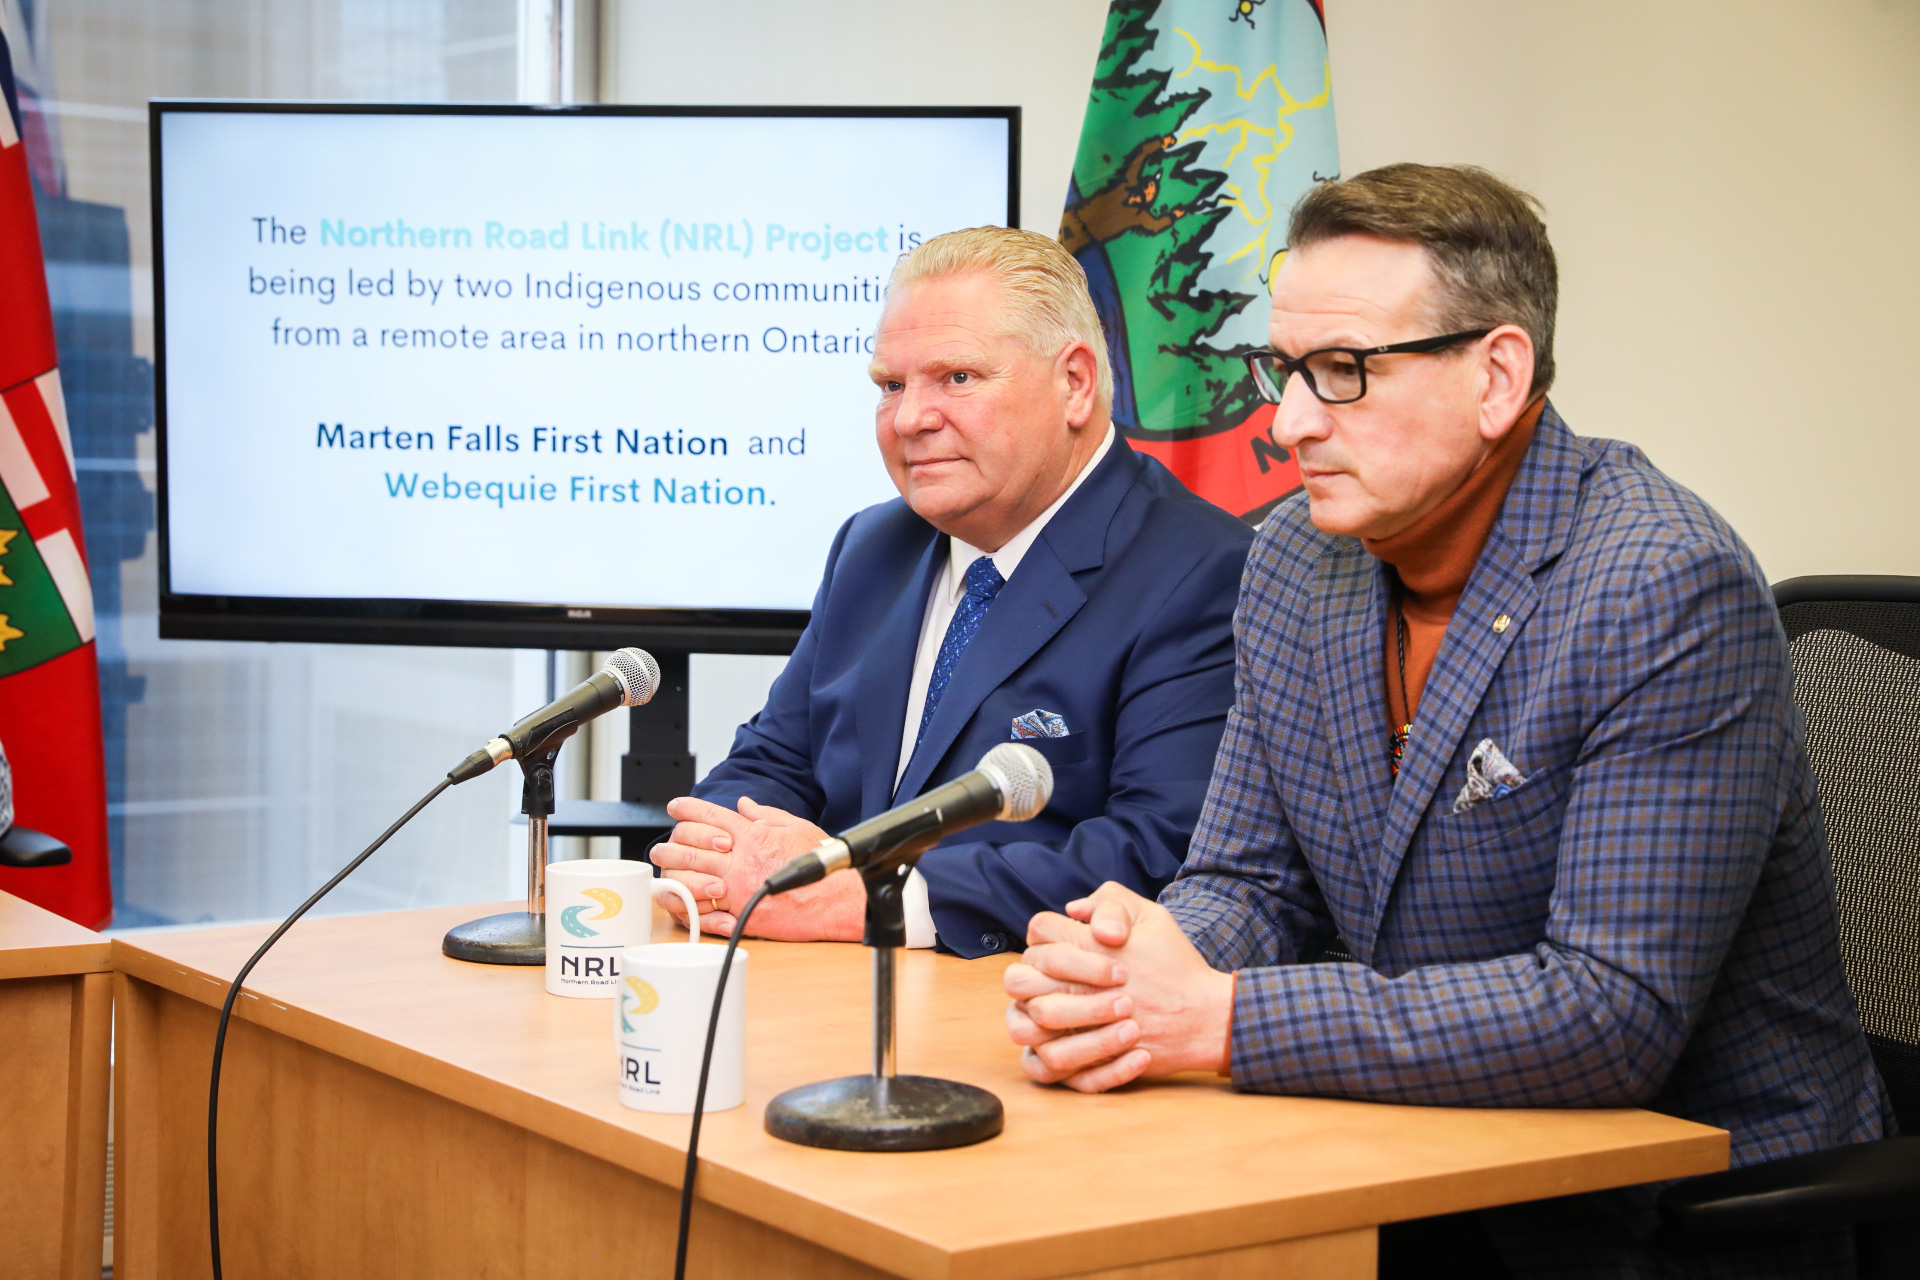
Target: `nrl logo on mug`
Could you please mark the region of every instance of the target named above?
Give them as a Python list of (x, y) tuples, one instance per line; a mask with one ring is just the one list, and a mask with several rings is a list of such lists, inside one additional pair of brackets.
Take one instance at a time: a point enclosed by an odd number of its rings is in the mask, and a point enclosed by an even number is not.
[[(585, 918), (591, 920), (605, 920), (621, 914), (624, 904), (622, 898), (614, 890), (596, 887), (583, 890), (583, 896), (593, 899), (600, 909), (597, 914)], [(590, 927), (582, 921), (582, 915), (593, 908), (586, 906), (570, 906), (561, 911), (561, 924), (565, 931), (572, 936), (585, 939), (599, 936), (600, 931)]]
[(659, 992), (640, 976), (630, 974), (625, 977), (624, 985), (627, 989), (620, 993), (620, 1016), (622, 1032), (631, 1033), (635, 1029), (628, 1019), (628, 1014), (643, 1016), (657, 1010), (659, 1003)]

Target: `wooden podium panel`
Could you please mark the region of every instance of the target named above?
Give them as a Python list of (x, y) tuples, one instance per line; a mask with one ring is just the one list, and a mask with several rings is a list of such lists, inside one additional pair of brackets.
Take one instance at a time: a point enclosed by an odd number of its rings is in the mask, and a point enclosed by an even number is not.
[[(1003, 1032), (1002, 959), (971, 961), (919, 951), (900, 956), (900, 1069), (990, 1087), (1007, 1105), (1005, 1134), (958, 1151), (884, 1155), (824, 1151), (784, 1144), (761, 1129), (765, 1102), (790, 1086), (864, 1070), (870, 1060), (870, 954), (856, 945), (754, 943), (748, 1009), (746, 1105), (707, 1117), (689, 1274), (704, 1277), (1108, 1278), (1371, 1277), (1378, 1223), (1716, 1170), (1726, 1165), (1725, 1132), (1645, 1111), (1461, 1111), (1238, 1094), (1213, 1077), (1184, 1078), (1091, 1097), (1028, 1083)], [(653, 1277), (669, 1275), (688, 1118), (629, 1111), (617, 1103), (611, 1002), (547, 997), (540, 970), (466, 965), (438, 954), (445, 929), (493, 908), (468, 907), (302, 922), (254, 973), (230, 1035), (222, 1111), (222, 1234), (229, 1276)], [(205, 1275), (204, 1104), (212, 1035), (224, 984), (267, 930), (252, 926), (114, 941), (118, 978), (116, 1274), (123, 1280)]]
[(100, 935), (9, 894), (0, 891), (0, 1164), (0, 1255), (5, 1276), (24, 1279), (97, 1280), (101, 1269), (104, 1226), (111, 1006), (110, 943)]

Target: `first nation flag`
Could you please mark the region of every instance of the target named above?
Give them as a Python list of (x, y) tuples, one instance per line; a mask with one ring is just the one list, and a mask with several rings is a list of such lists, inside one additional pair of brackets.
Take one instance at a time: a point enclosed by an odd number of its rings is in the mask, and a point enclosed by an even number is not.
[(1270, 439), (1273, 408), (1258, 398), (1243, 357), (1268, 346), (1269, 283), (1283, 256), (1290, 208), (1310, 185), (1338, 176), (1338, 152), (1321, 0), (1112, 0), (1059, 235), (1084, 268), (1107, 336), (1115, 377), (1114, 422), (1136, 449), (1159, 459), (1201, 496), (1255, 523), (1300, 483), (1297, 461)]
[(73, 451), (59, 378), (53, 322), (10, 53), (0, 34), (0, 86), (6, 97), (0, 115), (0, 741), (12, 766), (16, 823), (59, 838), (75, 853), (71, 865), (37, 869), (0, 868), (0, 888), (95, 929), (107, 924), (112, 914), (102, 724), (91, 593)]

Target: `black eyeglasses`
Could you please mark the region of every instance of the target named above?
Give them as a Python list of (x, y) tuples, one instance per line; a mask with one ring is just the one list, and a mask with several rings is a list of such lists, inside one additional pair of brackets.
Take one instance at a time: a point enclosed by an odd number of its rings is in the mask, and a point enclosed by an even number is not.
[(1264, 400), (1278, 405), (1292, 376), (1300, 373), (1312, 393), (1325, 404), (1344, 404), (1359, 400), (1366, 394), (1366, 361), (1369, 356), (1433, 353), (1486, 336), (1493, 329), (1484, 328), (1366, 349), (1338, 347), (1318, 349), (1294, 359), (1270, 351), (1253, 353), (1246, 357), (1257, 391)]

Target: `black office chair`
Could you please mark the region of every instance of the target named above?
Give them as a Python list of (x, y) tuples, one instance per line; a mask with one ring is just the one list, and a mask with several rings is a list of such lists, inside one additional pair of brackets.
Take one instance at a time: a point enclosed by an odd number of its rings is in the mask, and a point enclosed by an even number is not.
[(0, 866), (16, 868), (42, 868), (68, 864), (74, 859), (71, 849), (59, 840), (45, 833), (15, 824), (0, 834)]
[[(1920, 1134), (1920, 577), (1822, 576), (1790, 579), (1773, 589), (1789, 645), (1811, 762), (1818, 782), (1830, 848), (1841, 939), (1847, 975), (1875, 1061), (1887, 1085), (1902, 1133)], [(1826, 1150), (1684, 1181), (1666, 1190), (1659, 1203), (1666, 1230), (1684, 1236), (1769, 1233), (1857, 1225), (1862, 1278), (1920, 1276), (1920, 1137), (1904, 1137)]]
[(4, 749), (0, 746), (0, 867), (25, 868), (41, 868), (67, 864), (73, 860), (72, 850), (50, 835), (15, 824), (12, 797), (11, 770)]

